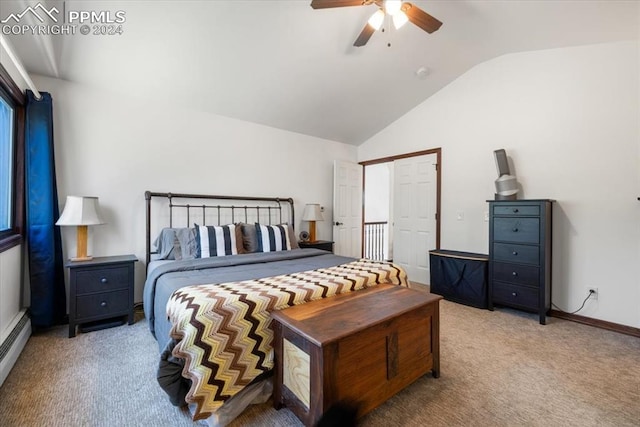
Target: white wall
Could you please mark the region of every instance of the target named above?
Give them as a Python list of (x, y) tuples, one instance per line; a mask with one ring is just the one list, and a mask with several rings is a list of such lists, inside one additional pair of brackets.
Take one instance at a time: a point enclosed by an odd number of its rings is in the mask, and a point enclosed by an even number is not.
[[(616, 43), (510, 54), (478, 65), (359, 147), (358, 160), (362, 161), (442, 146), (442, 248), (488, 253), (488, 223), (484, 221), (487, 199), (493, 199), (496, 171), (492, 151), (503, 147), (512, 159), (517, 177), (524, 190), (519, 198), (555, 198), (553, 221), (553, 302), (564, 310), (576, 310), (586, 296), (588, 287), (599, 287), (599, 300), (588, 302), (581, 315), (640, 328), (640, 203), (637, 199), (640, 194), (640, 56), (637, 42)], [(456, 221), (456, 211), (465, 212), (464, 221)]]
[(365, 222), (389, 221), (389, 214), (390, 210), (389, 206), (390, 188), (390, 168), (393, 163), (382, 163), (365, 166), (365, 192), (364, 196), (365, 208)]
[[(34, 76), (38, 89), (52, 93), (54, 105), (54, 130), (59, 200), (61, 211), (67, 195), (98, 195), (107, 224), (93, 227), (89, 231), (89, 254), (99, 256), (133, 253), (143, 262), (145, 253), (145, 208), (144, 191), (174, 192), (227, 195), (292, 197), (295, 202), (298, 221), (295, 229), (300, 229), (300, 218), (305, 203), (319, 203), (327, 208), (326, 215), (331, 218), (333, 167), (333, 159), (356, 161), (356, 147), (250, 123), (159, 103), (125, 97), (56, 79)], [(65, 227), (63, 231), (64, 258), (75, 254), (75, 231)], [(136, 301), (141, 301), (145, 266), (140, 262), (136, 269)], [(319, 235), (331, 236), (331, 221), (318, 222)]]
[(20, 270), (22, 251), (21, 246), (17, 246), (0, 253), (0, 343), (4, 342), (21, 316), (19, 316), (21, 305), (21, 299)]

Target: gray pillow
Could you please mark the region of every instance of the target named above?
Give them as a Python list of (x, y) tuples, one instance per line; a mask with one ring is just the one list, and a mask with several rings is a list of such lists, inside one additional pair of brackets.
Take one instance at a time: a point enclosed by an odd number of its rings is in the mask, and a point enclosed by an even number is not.
[(174, 245), (174, 251), (175, 259), (179, 260), (182, 259), (186, 260), (195, 258), (197, 248), (195, 232), (195, 229), (191, 228), (181, 228), (176, 230), (176, 235), (177, 239)]
[(175, 259), (175, 243), (177, 240), (176, 233), (176, 229), (172, 228), (163, 228), (160, 233), (154, 242), (154, 245), (157, 249), (158, 259), (171, 260)]

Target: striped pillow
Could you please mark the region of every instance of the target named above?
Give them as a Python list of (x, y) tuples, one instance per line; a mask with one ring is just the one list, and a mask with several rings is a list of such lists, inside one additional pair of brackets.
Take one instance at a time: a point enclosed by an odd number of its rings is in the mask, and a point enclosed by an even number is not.
[(196, 258), (205, 258), (218, 256), (233, 255), (238, 253), (237, 248), (235, 224), (231, 224), (222, 226), (200, 226), (194, 223), (196, 238)]
[(290, 239), (287, 225), (280, 225), (266, 226), (255, 222), (258, 244), (257, 252), (267, 252), (288, 250), (292, 249)]

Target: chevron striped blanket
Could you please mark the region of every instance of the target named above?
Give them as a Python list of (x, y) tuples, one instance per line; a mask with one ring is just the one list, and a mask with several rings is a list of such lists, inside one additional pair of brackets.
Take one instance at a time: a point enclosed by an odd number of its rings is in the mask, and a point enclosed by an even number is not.
[(178, 340), (172, 355), (185, 360), (183, 375), (192, 381), (190, 390), (186, 397), (187, 403), (196, 405), (193, 420), (208, 418), (225, 402), (262, 374), (274, 367), (270, 312), (310, 301), (381, 284), (392, 284), (408, 286), (406, 273), (400, 267), (390, 263), (365, 260), (360, 260), (337, 266), (262, 279), (219, 284), (188, 286), (175, 291), (167, 304), (167, 314), (172, 325), (171, 337)]

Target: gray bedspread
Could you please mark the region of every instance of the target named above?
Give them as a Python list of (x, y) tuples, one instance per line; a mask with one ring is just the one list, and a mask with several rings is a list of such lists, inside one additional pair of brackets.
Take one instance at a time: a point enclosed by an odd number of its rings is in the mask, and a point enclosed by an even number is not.
[(336, 255), (316, 249), (296, 249), (287, 251), (236, 255), (191, 260), (175, 261), (158, 267), (151, 272), (145, 283), (144, 292), (144, 309), (149, 326), (159, 345), (160, 351), (164, 350), (166, 345), (170, 339), (169, 334), (171, 326), (167, 319), (166, 310), (167, 301), (176, 290), (185, 286), (201, 284), (214, 284), (268, 277), (334, 266), (353, 261), (353, 259)]

